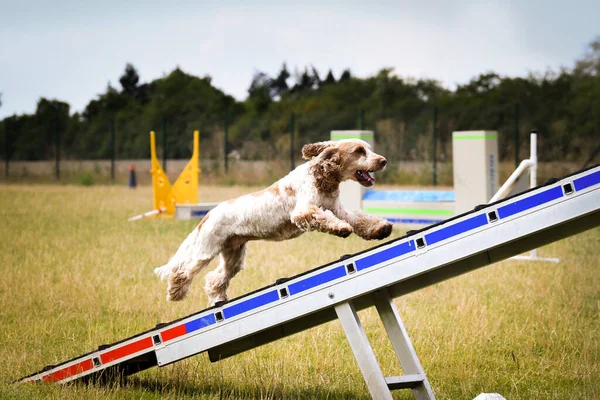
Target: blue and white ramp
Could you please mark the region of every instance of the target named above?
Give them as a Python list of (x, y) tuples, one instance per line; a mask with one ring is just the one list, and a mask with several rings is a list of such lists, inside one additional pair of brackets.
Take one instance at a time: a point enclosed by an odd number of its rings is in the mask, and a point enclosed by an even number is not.
[[(396, 297), (493, 263), (600, 225), (600, 166), (596, 166), (520, 194), (480, 208), (361, 252), (347, 256), (289, 279), (281, 279), (269, 286), (230, 301), (169, 323), (163, 324), (133, 337), (98, 349), (60, 364), (51, 366), (21, 379), (25, 382), (37, 381), (62, 382), (111, 374), (128, 375), (156, 365), (163, 366), (206, 351), (211, 361), (216, 361), (338, 318), (341, 322), (371, 393), (376, 398), (391, 398), (390, 389), (410, 388), (418, 398), (433, 398), (433, 393), (392, 301)], [(377, 308), (406, 375), (397, 377), (383, 377), (355, 311), (372, 306)]]

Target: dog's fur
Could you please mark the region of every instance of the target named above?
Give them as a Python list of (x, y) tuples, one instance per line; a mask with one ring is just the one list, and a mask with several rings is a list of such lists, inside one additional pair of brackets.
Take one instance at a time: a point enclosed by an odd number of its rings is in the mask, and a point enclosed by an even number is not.
[(216, 255), (220, 254), (220, 265), (206, 276), (205, 289), (211, 303), (228, 300), (227, 289), (232, 278), (243, 268), (247, 241), (260, 239), (277, 241), (295, 238), (308, 231), (324, 232), (341, 237), (348, 237), (352, 232), (365, 239), (383, 239), (389, 236), (393, 226), (383, 219), (368, 215), (358, 210), (351, 211), (344, 208), (339, 199), (339, 184), (345, 180), (356, 180), (364, 186), (372, 186), (375, 180), (367, 173), (382, 170), (386, 164), (386, 159), (370, 150), (370, 146), (365, 141), (350, 139), (322, 142), (305, 145), (302, 150), (303, 157), (309, 161), (299, 166), (267, 189), (221, 203), (207, 214), (199, 224), (189, 235), (166, 265), (155, 269), (155, 273), (163, 279), (168, 278), (167, 300), (175, 301), (184, 299), (194, 278)]

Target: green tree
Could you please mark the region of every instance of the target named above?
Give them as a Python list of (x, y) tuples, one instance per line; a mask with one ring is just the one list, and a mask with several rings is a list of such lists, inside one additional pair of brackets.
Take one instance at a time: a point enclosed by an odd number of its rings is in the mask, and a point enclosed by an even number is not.
[(141, 84), (138, 72), (128, 63), (119, 81), (119, 91), (109, 83), (105, 91), (89, 101), (82, 113), (69, 114), (68, 104), (56, 100), (40, 99), (35, 114), (9, 116), (0, 123), (10, 133), (11, 159), (41, 159), (51, 157), (57, 128), (61, 133), (61, 146), (67, 157), (84, 158), (107, 158), (110, 154), (110, 126), (115, 125), (117, 158), (148, 157), (148, 130), (159, 131), (159, 149), (163, 143), (161, 126), (166, 125), (165, 150), (167, 157), (187, 158), (191, 151), (191, 131), (200, 129), (203, 142), (212, 144), (201, 146), (202, 157), (220, 157), (221, 132), (224, 114), (228, 115), (230, 145), (247, 158), (277, 157), (288, 152), (265, 152), (265, 148), (280, 148), (288, 130), (290, 113), (296, 114), (297, 144), (326, 139), (331, 129), (357, 129), (359, 111), (365, 110), (367, 128), (376, 130), (378, 142), (391, 159), (426, 160), (431, 152), (432, 118), (434, 106), (438, 108), (439, 154), (451, 154), (450, 137), (453, 130), (492, 129), (499, 131), (501, 157), (513, 157), (514, 117), (515, 104), (519, 105), (519, 131), (523, 149), (528, 137), (527, 132), (534, 127), (541, 131), (538, 154), (541, 160), (580, 160), (590, 152), (590, 144), (598, 141), (600, 126), (600, 37), (591, 42), (583, 58), (575, 62), (573, 68), (514, 78), (501, 76), (492, 71), (480, 74), (454, 90), (448, 90), (435, 80), (397, 77), (391, 68), (384, 68), (374, 75), (363, 78), (354, 77), (346, 68), (337, 81), (330, 69), (322, 81), (315, 67), (294, 68), (294, 85), (290, 83), (289, 67), (284, 63), (274, 79), (259, 70), (254, 74), (245, 100), (241, 103), (213, 86), (210, 76), (199, 77), (184, 72), (178, 66), (169, 75)]
[(249, 96), (247, 102), (250, 110), (255, 113), (261, 114), (267, 111), (272, 101), (271, 93), (272, 81), (268, 76), (268, 75), (262, 72), (256, 72), (253, 77), (251, 84), (248, 90)]
[(329, 69), (328, 73), (324, 81), (321, 82), (321, 85), (335, 84), (336, 82), (336, 81), (331, 69)]
[(583, 59), (576, 62), (573, 74), (570, 78), (571, 95), (561, 99), (566, 110), (566, 117), (565, 130), (570, 133), (568, 146), (563, 146), (563, 150), (570, 153), (578, 152), (586, 158), (600, 145), (600, 36), (590, 43)]
[(312, 80), (313, 88), (316, 88), (321, 86), (321, 80), (318, 72), (314, 66), (311, 66), (312, 73), (311, 76)]
[(136, 97), (138, 88), (139, 76), (135, 68), (132, 64), (128, 63), (127, 62), (125, 70), (123, 74), (120, 78), (119, 81), (121, 85), (124, 92), (133, 97)]
[(69, 122), (69, 111), (70, 107), (68, 103), (63, 102), (56, 100), (50, 100), (42, 97), (38, 102), (34, 117), (37, 130), (42, 131), (45, 138), (46, 157), (57, 152), (56, 145), (57, 136), (63, 134), (67, 131)]
[(292, 89), (292, 92), (296, 93), (301, 92), (305, 92), (313, 90), (320, 86), (320, 78), (317, 70), (312, 66), (310, 72), (306, 66), (301, 74), (296, 74), (296, 83)]
[(287, 81), (290, 76), (290, 74), (287, 68), (286, 63), (283, 63), (282, 67), (279, 73), (276, 78), (270, 81), (270, 85), (272, 97), (276, 97), (280, 96), (285, 93), (289, 90), (289, 85), (288, 87)]
[(345, 69), (342, 73), (339, 80), (340, 82), (344, 81), (348, 81), (348, 80), (352, 79), (352, 77), (350, 69)]
[(593, 41), (589, 44), (585, 55), (583, 59), (577, 61), (574, 69), (574, 73), (579, 76), (600, 76), (600, 36)]

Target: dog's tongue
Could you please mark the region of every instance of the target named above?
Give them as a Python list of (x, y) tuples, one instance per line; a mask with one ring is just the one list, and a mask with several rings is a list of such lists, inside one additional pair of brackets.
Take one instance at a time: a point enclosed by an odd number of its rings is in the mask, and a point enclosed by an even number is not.
[(365, 174), (368, 180), (374, 184), (376, 180), (374, 176), (369, 172), (367, 171)]
[(370, 172), (366, 171), (359, 171), (360, 174), (362, 178), (368, 181), (373, 184), (374, 184), (376, 180), (375, 178)]

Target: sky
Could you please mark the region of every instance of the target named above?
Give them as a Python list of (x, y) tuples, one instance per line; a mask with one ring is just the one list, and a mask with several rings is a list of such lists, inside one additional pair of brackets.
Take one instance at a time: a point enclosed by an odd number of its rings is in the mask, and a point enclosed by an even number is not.
[(336, 78), (348, 67), (356, 77), (367, 77), (384, 68), (392, 68), (397, 76), (434, 79), (451, 89), (482, 73), (494, 71), (503, 76), (524, 76), (572, 67), (577, 59), (582, 58), (589, 43), (600, 36), (600, 0), (550, 0), (376, 1), (303, 0), (299, 1), (252, 1), (60, 0), (0, 0), (0, 92), (2, 96), (0, 118), (15, 114), (33, 113), (40, 97), (61, 100), (71, 104), (71, 112), (82, 111), (89, 102), (105, 91), (108, 83), (120, 89), (119, 79), (127, 63), (133, 63), (143, 83), (162, 77), (177, 67), (196, 76), (211, 76), (213, 85), (240, 100), (245, 99), (253, 74), (259, 71), (275, 76), (284, 61), (292, 72), (313, 64), (323, 78), (330, 68)]

